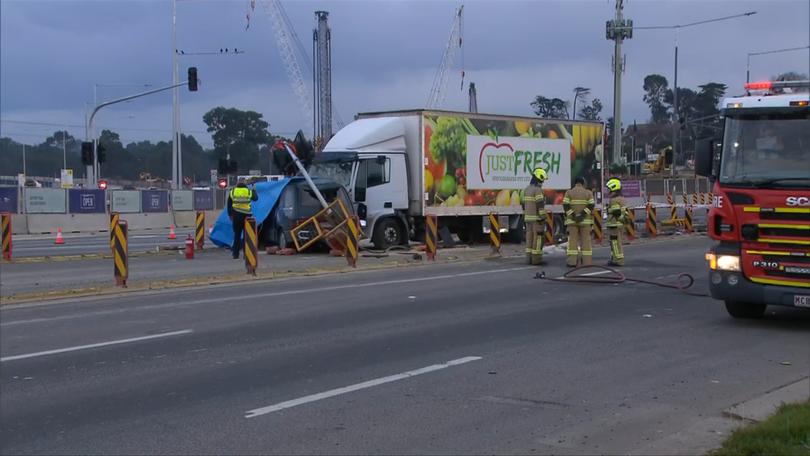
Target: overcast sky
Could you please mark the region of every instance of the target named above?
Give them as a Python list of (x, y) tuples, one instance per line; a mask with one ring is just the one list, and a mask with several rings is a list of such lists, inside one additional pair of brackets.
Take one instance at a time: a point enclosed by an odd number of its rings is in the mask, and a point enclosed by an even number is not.
[[(1, 0), (0, 9), (0, 135), (35, 144), (59, 127), (21, 123), (64, 124), (77, 137), (83, 137), (86, 106), (92, 102), (95, 83), (100, 101), (139, 91), (145, 83), (159, 86), (171, 83), (171, 1)], [(603, 119), (612, 115), (613, 79), (610, 67), (613, 45), (605, 39), (605, 21), (614, 14), (614, 0), (522, 1), (465, 1), (463, 50), (458, 54), (447, 85), (445, 109), (467, 109), (466, 82), (476, 82), (480, 112), (530, 116), (530, 102), (536, 94), (571, 99), (573, 86), (589, 87), (604, 103)], [(309, 55), (316, 10), (327, 10), (332, 31), (333, 100), (340, 117), (348, 122), (356, 112), (423, 107), (450, 31), (456, 1), (332, 1), (286, 0), (282, 4)], [(237, 47), (244, 55), (181, 56), (181, 79), (187, 66), (198, 66), (201, 86), (196, 94), (181, 90), (182, 129), (210, 148), (212, 143), (201, 116), (215, 105), (263, 112), (272, 133), (292, 134), (306, 124), (279, 56), (269, 18), (259, 1), (247, 31), (245, 17), (250, 0), (177, 0), (177, 48), (189, 53)], [(693, 87), (711, 81), (729, 84), (731, 94), (741, 92), (745, 77), (747, 53), (808, 45), (810, 38), (810, 0), (711, 1), (628, 0), (624, 14), (638, 26), (680, 24), (757, 10), (754, 16), (682, 29), (676, 34), (680, 50), (679, 86)], [(650, 115), (641, 98), (644, 75), (660, 72), (672, 82), (675, 30), (638, 30), (624, 46), (627, 62), (622, 100), (625, 124), (646, 121)], [(167, 92), (104, 109), (98, 117), (98, 125), (118, 131), (124, 141), (171, 138), (171, 94)], [(804, 51), (751, 57), (752, 79), (764, 79), (783, 71), (809, 72), (810, 52)], [(466, 71), (465, 90), (461, 90), (461, 64)], [(125, 83), (132, 87), (108, 87)]]

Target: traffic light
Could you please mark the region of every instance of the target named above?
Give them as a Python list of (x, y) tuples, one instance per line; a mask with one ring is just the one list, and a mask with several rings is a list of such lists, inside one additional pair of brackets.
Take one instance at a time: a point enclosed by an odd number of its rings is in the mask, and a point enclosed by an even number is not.
[(680, 116), (678, 120), (680, 130), (685, 130), (686, 128), (686, 120), (684, 116)]
[(107, 181), (102, 179), (98, 181), (98, 188), (102, 190), (106, 190), (108, 186), (108, 182)]
[(188, 87), (189, 91), (197, 91), (198, 87), (197, 68), (195, 67), (188, 67)]
[(106, 149), (101, 143), (97, 144), (96, 148), (98, 163), (104, 163), (106, 160)]
[(93, 166), (93, 142), (82, 142), (81, 147), (81, 156), (82, 164), (86, 166)]
[(225, 178), (219, 178), (217, 182), (217, 184), (218, 188), (223, 189), (227, 188), (228, 184), (228, 180)]

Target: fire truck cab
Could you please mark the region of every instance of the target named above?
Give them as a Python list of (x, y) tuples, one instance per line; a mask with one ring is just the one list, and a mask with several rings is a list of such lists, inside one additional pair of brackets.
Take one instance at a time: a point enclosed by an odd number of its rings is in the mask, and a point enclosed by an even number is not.
[(696, 173), (713, 179), (713, 204), (708, 216), (708, 235), (718, 241), (705, 256), (708, 261), (711, 297), (724, 301), (728, 314), (738, 318), (754, 318), (763, 316), (767, 305), (777, 305), (810, 308), (810, 114), (808, 81), (770, 82), (746, 83), (746, 96), (726, 98), (722, 104), (723, 137), (699, 142), (696, 153)]

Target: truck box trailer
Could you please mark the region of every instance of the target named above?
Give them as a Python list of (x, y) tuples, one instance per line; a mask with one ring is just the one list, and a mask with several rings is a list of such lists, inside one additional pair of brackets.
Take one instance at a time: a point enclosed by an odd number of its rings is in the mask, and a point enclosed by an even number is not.
[(443, 111), (413, 110), (405, 111), (362, 113), (330, 139), (311, 167), (311, 174), (331, 178), (345, 185), (365, 222), (364, 230), (378, 249), (405, 243), (410, 239), (420, 239), (424, 232), (425, 216), (438, 215), (440, 225), (448, 228), (466, 242), (474, 242), (483, 231), (483, 221), (490, 212), (508, 218), (508, 228), (516, 240), (522, 238), (522, 191), (529, 183), (531, 171), (538, 166), (545, 168), (550, 178), (544, 186), (548, 207), (557, 214), (562, 212), (561, 202), (564, 194), (577, 176), (584, 176), (592, 189), (600, 196), (602, 185), (602, 148), (604, 133), (604, 123)]

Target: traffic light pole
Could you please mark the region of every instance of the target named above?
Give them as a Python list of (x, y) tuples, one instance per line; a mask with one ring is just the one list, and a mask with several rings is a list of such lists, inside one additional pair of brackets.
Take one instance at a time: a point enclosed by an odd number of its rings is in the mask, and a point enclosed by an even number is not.
[(131, 100), (137, 98), (173, 89), (190, 83), (186, 81), (167, 86), (108, 101), (97, 105), (92, 112), (88, 120), (86, 128), (87, 134), (92, 137), (93, 145), (93, 164), (86, 167), (89, 171), (88, 178), (88, 186), (93, 187), (97, 186), (98, 172), (97, 139), (95, 134), (93, 122), (95, 117), (99, 110), (107, 106)]

